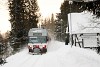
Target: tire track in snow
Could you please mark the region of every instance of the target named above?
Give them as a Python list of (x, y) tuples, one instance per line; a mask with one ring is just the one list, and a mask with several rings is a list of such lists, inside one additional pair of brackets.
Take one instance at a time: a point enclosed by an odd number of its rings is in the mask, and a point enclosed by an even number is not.
[(34, 67), (34, 65), (38, 59), (39, 59), (41, 55), (30, 55), (30, 57), (26, 60), (25, 60), (20, 64), (16, 67), (21, 67), (19, 66), (24, 67)]
[[(26, 55), (26, 58), (23, 57), (24, 59), (22, 59), (22, 61), (20, 61), (20, 63), (18, 62), (18, 64), (17, 67), (20, 67), (21, 66), (24, 67), (24, 66), (22, 66), (23, 65), (29, 60), (30, 60), (32, 57), (31, 55), (28, 56), (28, 55)], [(21, 59), (20, 59), (21, 60)]]

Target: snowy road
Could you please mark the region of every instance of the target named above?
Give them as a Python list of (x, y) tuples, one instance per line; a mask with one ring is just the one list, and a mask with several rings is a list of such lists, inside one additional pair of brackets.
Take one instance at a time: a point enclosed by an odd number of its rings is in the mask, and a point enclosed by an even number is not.
[(32, 55), (28, 54), (28, 50), (27, 48), (22, 50), (22, 51), (16, 54), (11, 56), (8, 58), (7, 57), (7, 61), (7, 62), (9, 62), (4, 65), (0, 67), (100, 67), (100, 55), (96, 54), (96, 52), (89, 50), (84, 49), (76, 47), (72, 47), (68, 45), (65, 46), (64, 43), (56, 41), (53, 41), (49, 43), (48, 48), (48, 52), (46, 54), (40, 55)]
[[(9, 67), (7, 66), (12, 67), (21, 67), (19, 66), (24, 67), (31, 67), (35, 66), (35, 65), (37, 62), (43, 55), (32, 55), (28, 53), (28, 49), (26, 48), (24, 49), (20, 52), (16, 54), (11, 56), (8, 58), (7, 57), (7, 62), (9, 62), (2, 66), (3, 67)], [(56, 46), (57, 44), (57, 42), (53, 42), (55, 41), (51, 42), (50, 42), (48, 46), (49, 47), (51, 48), (48, 48), (48, 53), (51, 52), (51, 54), (54, 50), (55, 51), (61, 47), (61, 45)], [(51, 45), (50, 46), (50, 44), (51, 44)], [(55, 45), (54, 46), (54, 44), (55, 44)], [(44, 53), (44, 55), (45, 55), (45, 54)]]
[[(8, 58), (7, 59), (8, 64), (7, 62), (3, 67), (9, 67), (7, 66), (12, 67), (21, 67), (19, 66), (25, 67), (32, 67), (33, 63), (34, 65), (37, 59), (38, 60), (41, 55), (35, 55), (35, 56), (28, 54), (28, 50), (26, 49), (24, 49), (24, 50)], [(30, 66), (30, 65), (31, 65), (32, 66)]]

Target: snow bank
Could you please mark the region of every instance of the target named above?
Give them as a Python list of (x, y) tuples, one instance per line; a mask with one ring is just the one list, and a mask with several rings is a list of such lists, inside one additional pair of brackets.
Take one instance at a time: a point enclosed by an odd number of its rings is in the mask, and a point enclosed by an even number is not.
[(100, 23), (99, 25), (100, 21), (100, 18), (96, 18), (92, 13), (88, 12), (84, 12), (80, 13), (72, 13), (68, 14), (69, 30), (69, 32), (73, 34), (78, 33), (99, 33), (100, 31)]
[(89, 50), (77, 47), (72, 47), (68, 45), (66, 46), (62, 44), (64, 43), (61, 44), (61, 42), (56, 42), (55, 44), (57, 45), (62, 45), (62, 47), (54, 52), (50, 52), (46, 54), (41, 56), (41, 57), (37, 62), (35, 65), (35, 67), (99, 67), (100, 65), (100, 57), (97, 53), (96, 55), (96, 52)]
[(66, 44), (64, 42), (60, 42), (53, 40), (49, 42), (48, 45), (48, 52), (56, 51), (57, 50), (63, 46), (64, 45)]

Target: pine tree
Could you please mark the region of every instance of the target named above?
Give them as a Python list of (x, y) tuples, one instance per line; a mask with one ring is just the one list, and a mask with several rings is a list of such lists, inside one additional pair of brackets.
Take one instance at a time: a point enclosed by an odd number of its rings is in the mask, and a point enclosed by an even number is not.
[(94, 0), (96, 1), (83, 2), (75, 2), (75, 4), (77, 4), (82, 11), (89, 10), (87, 11), (94, 12), (92, 13), (98, 17), (100, 17), (100, 0)]
[(11, 19), (10, 20), (12, 29), (11, 27), (12, 31), (11, 29), (11, 37), (12, 35), (11, 40), (12, 40), (16, 43), (15, 44), (13, 44), (13, 46), (16, 50), (16, 48), (20, 48), (22, 45), (26, 40), (23, 38), (27, 37), (29, 29), (35, 27), (37, 27), (38, 19), (39, 15), (38, 17), (38, 9), (39, 11), (38, 7), (37, 0), (9, 0), (9, 10)]
[(12, 26), (12, 32), (13, 36), (18, 37), (18, 38), (23, 36), (23, 35), (27, 34), (29, 29), (33, 27), (37, 27), (38, 20), (38, 16), (37, 13), (38, 9), (37, 0), (9, 0), (10, 15), (11, 17), (10, 21)]
[(29, 21), (26, 23), (27, 27), (27, 30), (31, 29), (29, 28), (37, 27), (38, 19), (39, 15), (38, 12), (39, 8), (37, 2), (37, 0), (25, 0), (25, 2), (24, 2), (26, 7), (25, 8), (25, 13), (26, 11), (25, 18), (26, 16), (25, 20)]
[[(60, 6), (61, 14), (60, 12), (57, 16), (57, 20), (56, 24), (62, 23), (61, 24), (60, 26), (62, 27), (60, 27), (62, 30), (61, 34), (58, 33), (57, 37), (61, 35), (62, 41), (64, 41), (66, 36), (67, 35), (68, 38), (69, 36), (70, 35), (66, 34), (66, 28), (68, 27), (68, 16), (66, 16), (70, 13), (77, 12), (82, 12), (82, 9), (79, 9), (80, 5), (79, 7), (79, 3), (78, 5), (77, 3), (73, 1), (73, 3), (71, 4), (68, 3), (70, 2), (66, 0), (61, 4), (61, 8)], [(58, 26), (57, 25), (57, 27), (58, 27)]]
[[(23, 18), (24, 11), (23, 4), (23, 0), (9, 0), (9, 4), (10, 12), (11, 19), (10, 20), (12, 26), (12, 30), (13, 36), (17, 37), (18, 37), (18, 38), (22, 36), (22, 34), (19, 34), (22, 32), (24, 25), (23, 24), (24, 18), (23, 20), (24, 16)], [(16, 35), (17, 36), (15, 36), (15, 35)]]
[(57, 19), (55, 21), (55, 34), (56, 40), (61, 41), (61, 30), (62, 32), (61, 27), (61, 21), (60, 23), (61, 17), (61, 13), (57, 13), (56, 16)]

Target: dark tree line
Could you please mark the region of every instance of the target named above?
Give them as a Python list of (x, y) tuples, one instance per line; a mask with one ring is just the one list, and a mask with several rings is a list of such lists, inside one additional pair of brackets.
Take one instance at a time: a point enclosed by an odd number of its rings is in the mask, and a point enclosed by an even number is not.
[(80, 3), (82, 2), (76, 2), (76, 4), (78, 4), (81, 8), (81, 9), (90, 11), (91, 13), (92, 11), (94, 15), (97, 15), (97, 17), (100, 17), (100, 0), (96, 0), (98, 1), (85, 2)]

